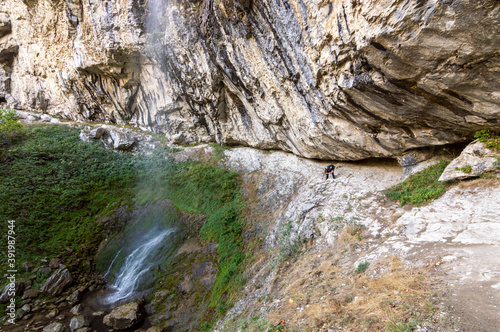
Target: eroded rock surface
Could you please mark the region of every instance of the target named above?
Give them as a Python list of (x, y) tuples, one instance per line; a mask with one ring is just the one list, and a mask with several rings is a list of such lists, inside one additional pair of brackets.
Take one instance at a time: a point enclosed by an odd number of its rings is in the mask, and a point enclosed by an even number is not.
[(45, 283), (41, 286), (40, 291), (48, 295), (55, 296), (60, 295), (64, 291), (66, 287), (71, 285), (73, 283), (73, 279), (71, 274), (66, 267), (59, 269), (50, 276)]
[(476, 177), (485, 173), (493, 171), (500, 171), (500, 151), (493, 150), (486, 148), (484, 143), (477, 141), (475, 141), (465, 148), (461, 154), (448, 165), (439, 179), (439, 181), (443, 181), (460, 180), (473, 177)]
[(24, 1), (6, 0), (0, 6), (0, 97), (15, 107), (34, 108), (77, 120), (93, 120), (123, 123), (127, 122), (165, 134), (168, 140), (181, 144), (202, 141), (246, 145), (263, 149), (280, 149), (311, 158), (355, 160), (371, 157), (395, 157), (408, 150), (462, 141), (481, 128), (499, 129), (500, 91), (498, 46), (500, 42), (500, 4), (494, 0), (466, 1), (406, 1), (402, 0), (338, 1), (232, 1), (221, 0), (187, 1), (100, 0), (96, 1)]
[(5, 303), (9, 302), (12, 297), (18, 296), (22, 294), (25, 287), (24, 283), (22, 282), (17, 282), (13, 283), (10, 283), (6, 285), (2, 292), (0, 296), (0, 303)]

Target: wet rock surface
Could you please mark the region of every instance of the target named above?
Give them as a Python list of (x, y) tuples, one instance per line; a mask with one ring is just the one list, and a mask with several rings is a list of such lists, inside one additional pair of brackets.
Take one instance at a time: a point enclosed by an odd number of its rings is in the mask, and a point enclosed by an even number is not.
[(71, 331), (79, 330), (90, 326), (90, 318), (86, 316), (81, 315), (72, 318), (69, 324)]

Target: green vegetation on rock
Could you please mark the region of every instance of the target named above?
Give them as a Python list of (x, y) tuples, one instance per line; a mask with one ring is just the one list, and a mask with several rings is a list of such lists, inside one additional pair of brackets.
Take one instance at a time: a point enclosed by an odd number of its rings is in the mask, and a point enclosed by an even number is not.
[[(16, 140), (4, 140), (0, 152), (0, 176), (1, 180), (0, 185), (0, 221), (15, 220), (16, 226), (17, 263), (31, 262), (36, 264), (39, 259), (63, 252), (66, 247), (75, 251), (74, 258), (83, 258), (92, 253), (85, 250), (98, 246), (100, 239), (100, 227), (95, 220), (115, 210), (112, 203), (130, 204), (135, 174), (133, 161), (130, 155), (113, 153), (98, 145), (81, 142), (78, 138), (79, 130), (64, 126), (43, 126), (39, 125), (16, 131)], [(1, 256), (0, 260), (3, 267), (5, 258)], [(2, 251), (7, 241), (2, 241)], [(11, 132), (8, 137), (14, 137)]]
[(478, 139), (478, 141), (485, 143), (486, 148), (493, 150), (500, 150), (500, 135), (489, 130), (485, 129), (486, 130), (481, 130), (476, 132), (474, 137)]
[[(84, 262), (95, 255), (95, 251), (102, 239), (102, 226), (98, 221), (102, 218), (109, 216), (118, 209), (155, 202), (162, 199), (171, 199), (174, 206), (182, 211), (206, 215), (207, 219), (200, 235), (203, 239), (217, 241), (218, 271), (210, 300), (210, 309), (205, 321), (209, 327), (217, 317), (224, 314), (231, 306), (237, 291), (242, 284), (242, 274), (245, 257), (241, 238), (244, 202), (241, 192), (238, 174), (210, 164), (197, 163), (173, 164), (168, 149), (155, 151), (151, 156), (136, 156), (126, 153), (115, 153), (107, 150), (100, 144), (85, 143), (79, 140), (80, 129), (57, 125), (36, 125), (23, 128), (14, 128), (15, 135), (1, 131), (2, 144), (0, 152), (0, 176), (2, 180), (0, 184), (0, 220), (16, 220), (16, 236), (18, 249), (17, 260), (19, 265), (25, 262), (37, 263), (42, 258), (65, 252), (66, 248), (73, 250), (72, 259), (77, 262), (81, 271), (90, 268)], [(6, 257), (1, 257), (0, 262), (6, 267)], [(0, 250), (4, 251), (7, 241), (3, 241)]]
[[(215, 240), (218, 244), (217, 252), (219, 261), (217, 277), (213, 288), (209, 307), (214, 309), (218, 315), (224, 314), (232, 305), (232, 301), (238, 289), (242, 284), (243, 262), (245, 258), (241, 236), (243, 219), (242, 212), (245, 204), (241, 194), (239, 175), (235, 172), (231, 172), (213, 165), (196, 162), (175, 165), (171, 163), (163, 164), (159, 158), (151, 158), (146, 162), (154, 164), (153, 170), (142, 177), (143, 182), (139, 181), (139, 189), (138, 198), (141, 202), (146, 201), (154, 201), (163, 197), (171, 199), (174, 206), (185, 212), (205, 214), (207, 218), (200, 234), (205, 240)], [(214, 317), (207, 317), (208, 326)], [(158, 171), (160, 164), (163, 169)]]
[(449, 163), (448, 161), (442, 160), (440, 162), (425, 169), (424, 170), (413, 175), (401, 183), (389, 189), (386, 194), (390, 199), (399, 201), (402, 206), (406, 204), (421, 205), (431, 200), (439, 198), (447, 189), (450, 185), (447, 183), (439, 182), (438, 179), (446, 167)]
[(464, 167), (455, 167), (455, 170), (460, 170), (464, 172), (465, 173), (471, 173), (472, 171), (472, 167), (468, 165)]
[[(207, 240), (214, 240), (218, 243), (219, 271), (212, 294), (211, 306), (226, 306), (232, 295), (241, 284), (241, 265), (245, 257), (243, 251), (241, 238), (242, 210), (244, 206), (237, 174), (208, 164), (194, 163), (188, 166), (179, 167), (172, 179), (169, 196), (175, 205), (185, 211), (205, 214), (208, 218), (201, 231), (201, 236)], [(226, 296), (225, 304), (220, 302), (222, 295)], [(220, 308), (221, 313), (226, 312)]]
[(362, 273), (367, 270), (370, 264), (368, 261), (366, 261), (364, 262), (359, 264), (357, 267), (355, 272), (358, 274)]

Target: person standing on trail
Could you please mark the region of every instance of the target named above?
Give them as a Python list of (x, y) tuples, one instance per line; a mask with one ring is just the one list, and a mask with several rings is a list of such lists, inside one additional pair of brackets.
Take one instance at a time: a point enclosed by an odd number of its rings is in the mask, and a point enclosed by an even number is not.
[(331, 164), (326, 167), (324, 172), (326, 176), (326, 180), (328, 179), (328, 175), (330, 174), (332, 175), (332, 179), (335, 179), (335, 177), (334, 173), (335, 167), (332, 162), (332, 164)]

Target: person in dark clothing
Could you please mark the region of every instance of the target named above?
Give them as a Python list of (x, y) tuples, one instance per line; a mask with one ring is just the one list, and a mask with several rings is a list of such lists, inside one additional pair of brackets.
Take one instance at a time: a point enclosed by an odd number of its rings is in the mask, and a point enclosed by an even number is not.
[(332, 175), (332, 179), (335, 179), (334, 170), (335, 170), (335, 166), (333, 164), (329, 164), (331, 165), (328, 165), (325, 169), (324, 173), (326, 174), (326, 180), (328, 179), (328, 175), (330, 174)]

